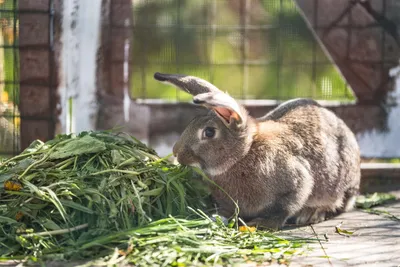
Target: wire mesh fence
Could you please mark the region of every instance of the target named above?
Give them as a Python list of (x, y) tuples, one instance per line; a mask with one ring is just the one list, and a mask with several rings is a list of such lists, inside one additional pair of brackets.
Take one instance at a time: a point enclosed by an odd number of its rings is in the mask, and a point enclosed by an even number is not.
[[(354, 97), (349, 87), (318, 43), (299, 12), (294, 0), (213, 0), (195, 1), (173, 0), (151, 1), (137, 1), (133, 0), (133, 55), (132, 98), (158, 98), (178, 100), (191, 98), (172, 87), (161, 92), (151, 76), (155, 71), (196, 75), (208, 80), (237, 98), (246, 99), (268, 99), (283, 100), (295, 97), (311, 97), (316, 99), (339, 100), (353, 100)], [(314, 23), (318, 29), (318, 20)], [(314, 0), (316, 6), (319, 0)]]
[[(0, 23), (1, 27), (0, 38), (0, 157), (8, 157), (18, 153), (32, 141), (25, 137), (25, 145), (23, 137), (38, 131), (39, 123), (32, 127), (32, 122), (43, 121), (55, 125), (53, 118), (48, 116), (44, 117), (40, 114), (42, 110), (47, 108), (42, 105), (44, 98), (54, 102), (54, 97), (50, 97), (54, 84), (52, 58), (53, 26), (54, 16), (52, 0), (38, 2), (17, 0), (0, 0)], [(41, 73), (48, 70), (49, 81), (40, 77)], [(53, 137), (53, 133), (49, 130), (43, 141)]]
[(0, 24), (1, 28), (0, 39), (0, 157), (2, 157), (14, 154), (20, 149), (19, 134), (20, 136), (20, 115), (18, 107), (19, 101), (19, 64), (18, 41), (19, 28), (18, 25), (17, 2), (16, 0), (6, 0), (0, 2)]
[[(349, 101), (355, 98), (348, 85), (324, 51), (301, 15), (294, 0), (132, 0), (133, 19), (131, 25), (111, 26), (117, 31), (119, 26), (125, 31), (127, 26), (132, 31), (131, 50), (131, 82), (130, 89), (132, 98), (171, 100), (190, 100), (190, 96), (171, 87), (161, 87), (153, 78), (154, 72), (184, 73), (198, 76), (210, 81), (223, 90), (240, 99), (265, 99), (284, 100), (296, 97), (310, 97), (316, 99)], [(27, 122), (41, 120), (53, 123), (53, 128), (47, 125), (41, 136), (51, 138), (54, 132), (55, 121), (49, 111), (55, 107), (52, 89), (54, 82), (52, 53), (45, 54), (53, 49), (53, 1), (0, 0), (0, 157), (18, 153), (26, 142), (21, 147), (21, 119), (23, 133), (36, 130)], [(321, 21), (321, 14), (328, 12), (322, 0), (308, 0), (313, 4), (314, 17), (311, 23), (314, 30), (327, 32), (331, 26), (342, 27), (344, 31), (355, 32), (371, 27), (382, 32), (390, 32), (393, 27), (382, 19), (392, 11), (387, 6), (394, 6), (395, 0), (348, 0), (342, 16), (348, 16), (348, 23), (341, 23), (339, 15), (336, 25), (327, 25)], [(354, 3), (360, 4), (371, 3), (377, 13), (376, 24), (359, 26), (351, 16)], [(20, 44), (20, 38), (25, 35), (34, 40), (36, 34), (25, 24), (20, 22), (20, 14), (31, 16), (30, 23), (34, 22), (38, 15), (46, 17), (47, 26), (43, 28), (48, 37), (37, 36), (39, 45), (33, 45), (35, 41)], [(33, 49), (39, 53), (45, 52), (39, 74), (31, 75), (29, 80), (24, 78), (29, 69), (24, 64), (20, 52)], [(29, 98), (30, 91), (23, 87), (35, 81), (36, 91), (43, 92), (49, 100), (45, 108), (37, 106), (37, 110), (41, 108), (43, 112), (35, 112), (35, 103), (32, 99), (21, 104), (21, 100)], [(383, 49), (380, 58), (370, 64), (378, 67), (393, 65), (398, 59), (388, 56)], [(49, 7), (40, 10), (34, 9), (20, 8), (18, 3), (37, 3)], [(345, 50), (354, 41), (349, 33), (349, 37), (343, 44)], [(382, 34), (382, 50), (385, 46), (385, 34)], [(365, 63), (363, 57), (350, 60)], [(365, 43), (360, 41), (361, 47), (369, 44)], [(118, 1), (110, 1), (111, 6)], [(31, 73), (39, 71), (32, 68)], [(397, 27), (400, 23), (398, 18)]]

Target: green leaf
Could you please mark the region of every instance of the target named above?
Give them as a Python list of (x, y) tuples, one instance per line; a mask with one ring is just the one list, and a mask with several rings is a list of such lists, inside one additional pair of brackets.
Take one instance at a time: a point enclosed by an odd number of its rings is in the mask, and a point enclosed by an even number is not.
[(45, 208), (48, 204), (49, 206), (49, 203), (37, 204), (28, 203), (24, 204), (25, 207), (32, 210), (39, 210)]
[(42, 191), (35, 185), (24, 179), (20, 181), (24, 184), (23, 185), (29, 188), (31, 192), (36, 194), (38, 198), (43, 198), (45, 195), (46, 194)]
[(47, 192), (49, 196), (44, 197), (49, 201), (52, 202), (57, 209), (64, 220), (67, 221), (67, 214), (64, 208), (64, 207), (60, 201), (60, 200), (53, 190), (47, 187), (42, 187), (43, 190)]
[(349, 236), (353, 234), (354, 232), (355, 231), (351, 231), (340, 228), (341, 224), (340, 224), (336, 226), (335, 227), (336, 233), (337, 233), (344, 236)]
[(44, 219), (44, 222), (43, 220), (42, 224), (46, 229), (51, 230), (58, 230), (62, 228), (55, 223), (55, 222), (50, 219)]
[(117, 165), (124, 161), (124, 159), (121, 154), (118, 150), (111, 150), (111, 155), (113, 164)]
[(69, 207), (86, 213), (90, 214), (94, 214), (94, 211), (75, 202), (67, 200), (60, 200), (61, 204), (67, 207)]
[(7, 217), (1, 216), (0, 217), (0, 222), (5, 223), (17, 223), (17, 221), (13, 219)]
[(90, 136), (90, 135), (86, 135), (80, 138), (75, 138), (68, 142), (64, 145), (58, 148), (50, 154), (49, 159), (61, 159), (78, 155), (96, 153), (101, 152), (106, 150), (106, 146), (104, 142)]
[(162, 192), (164, 189), (164, 187), (158, 187), (160, 188), (151, 189), (153, 190), (142, 191), (140, 194), (143, 196), (159, 196)]
[(15, 176), (15, 174), (9, 172), (5, 172), (7, 173), (0, 174), (0, 183), (4, 183), (5, 181), (9, 180)]
[(45, 144), (40, 140), (35, 140), (20, 154), (23, 154), (35, 152), (43, 146)]
[(36, 161), (30, 158), (25, 158), (18, 162), (14, 167), (10, 169), (10, 172), (14, 173), (18, 173), (23, 171), (27, 168)]
[(118, 212), (118, 210), (114, 201), (109, 201), (110, 212), (109, 217), (110, 218), (115, 218), (117, 216)]
[(369, 208), (387, 203), (396, 199), (394, 195), (386, 193), (377, 193), (377, 192), (373, 194), (362, 195), (358, 196), (356, 200), (356, 207), (364, 209), (368, 209)]

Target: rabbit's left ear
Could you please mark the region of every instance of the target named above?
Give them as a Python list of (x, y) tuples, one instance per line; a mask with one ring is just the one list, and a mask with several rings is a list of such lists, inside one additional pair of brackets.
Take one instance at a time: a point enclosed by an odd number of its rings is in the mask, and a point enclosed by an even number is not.
[(241, 124), (244, 122), (245, 116), (242, 109), (238, 103), (230, 96), (220, 91), (221, 92), (211, 92), (207, 93), (199, 94), (193, 97), (193, 102), (196, 104), (200, 104), (212, 110), (221, 118), (223, 122), (227, 125), (231, 124), (233, 122), (237, 124)]
[(245, 123), (245, 111), (232, 97), (224, 93), (215, 86), (207, 81), (197, 77), (179, 74), (168, 74), (156, 72), (153, 77), (158, 81), (171, 84), (188, 93), (194, 96), (192, 101), (196, 104), (200, 104), (215, 111), (217, 115), (221, 118), (225, 125), (230, 125), (233, 121), (237, 124)]

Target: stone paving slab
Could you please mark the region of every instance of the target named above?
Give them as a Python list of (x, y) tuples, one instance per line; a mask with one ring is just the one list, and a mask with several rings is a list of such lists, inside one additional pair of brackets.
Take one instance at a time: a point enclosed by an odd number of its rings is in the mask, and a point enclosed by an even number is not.
[[(354, 210), (327, 221), (311, 226), (304, 227), (291, 230), (286, 230), (282, 232), (289, 235), (311, 238), (317, 237), (321, 240), (321, 244), (315, 242), (309, 246), (313, 249), (306, 256), (296, 257), (289, 266), (391, 266), (400, 266), (400, 221), (388, 218), (383, 215), (370, 214), (359, 210)], [(391, 204), (375, 208), (377, 210), (386, 211), (400, 219), (400, 201)], [(355, 232), (349, 236), (344, 236), (337, 233), (335, 226), (341, 223), (340, 228)], [(328, 241), (325, 240), (327, 235)]]

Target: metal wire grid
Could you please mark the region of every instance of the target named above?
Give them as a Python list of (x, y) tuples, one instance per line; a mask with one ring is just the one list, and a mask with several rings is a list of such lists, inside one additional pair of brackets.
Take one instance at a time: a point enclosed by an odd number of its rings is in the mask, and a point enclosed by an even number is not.
[[(0, 58), (0, 64), (2, 64), (2, 69), (0, 69), (0, 92), (2, 97), (0, 103), (0, 157), (7, 157), (20, 153), (21, 147), (21, 127), (20, 129), (21, 120), (29, 121), (30, 120), (42, 120), (54, 122), (54, 118), (42, 118), (35, 116), (23, 116), (20, 114), (19, 107), (21, 101), (20, 96), (20, 85), (44, 86), (41, 84), (34, 84), (30, 82), (27, 84), (20, 80), (20, 64), (19, 51), (23, 49), (49, 50), (49, 84), (46, 86), (51, 94), (53, 90), (54, 79), (53, 74), (53, 66), (54, 60), (53, 56), (54, 10), (54, 0), (49, 0), (48, 10), (22, 9), (18, 6), (19, 0), (5, 0), (0, 5), (0, 17), (2, 25), (2, 38), (9, 38), (0, 44), (0, 53), (4, 53), (4, 58)], [(19, 14), (42, 14), (48, 16), (49, 27), (48, 38), (49, 42), (45, 45), (19, 45)], [(53, 107), (53, 97), (49, 97), (50, 107)], [(51, 129), (49, 131), (49, 138), (53, 138), (53, 133)], [(7, 30), (13, 29), (7, 36)]]
[[(248, 0), (238, 0), (234, 1), (222, 0), (203, 0), (204, 10), (195, 14), (199, 17), (200, 23), (188, 23), (183, 18), (188, 9), (194, 2), (179, 0), (173, 1), (172, 0), (161, 1), (132, 1), (134, 6), (133, 41), (134, 50), (133, 57), (133, 98), (163, 98), (163, 96), (158, 97), (156, 92), (152, 93), (153, 88), (158, 86), (150, 79), (154, 70), (153, 66), (178, 72), (195, 72), (214, 83), (216, 69), (240, 66), (241, 81), (233, 92), (234, 96), (244, 99), (252, 98), (250, 94), (253, 86), (249, 84), (254, 75), (251, 69), (262, 68), (268, 73), (273, 65), (276, 76), (275, 95), (266, 93), (260, 98), (272, 98), (282, 100), (296, 96), (311, 97), (321, 97), (317, 92), (317, 77), (322, 66), (334, 66), (324, 53), (304, 22), (298, 20), (298, 24), (286, 20), (284, 9), (297, 13), (297, 19), (301, 18), (293, 0), (266, 0), (262, 1)], [(333, 28), (343, 28), (348, 31), (347, 50), (348, 54), (354, 29), (362, 29), (381, 26), (378, 24), (359, 26), (352, 25), (351, 11), (357, 1), (349, 1), (349, 6), (340, 17), (349, 16), (349, 23), (345, 25), (339, 24), (340, 18), (333, 24), (325, 26), (319, 25), (318, 18), (318, 10), (324, 8), (318, 0), (312, 0), (314, 11), (313, 28), (319, 31), (328, 31)], [(239, 50), (240, 58), (232, 59), (228, 57), (216, 59), (214, 46), (218, 36), (225, 33), (235, 33), (240, 43)], [(287, 58), (284, 49), (289, 45), (282, 36), (291, 39), (294, 43), (298, 38), (298, 31), (308, 30), (311, 44), (311, 55), (306, 59)], [(260, 38), (276, 34), (275, 50), (264, 48), (263, 53), (268, 55), (255, 59), (249, 58), (249, 36), (254, 33), (259, 34)], [(186, 43), (181, 41), (183, 31), (192, 31), (199, 43), (203, 45), (208, 57), (204, 59), (194, 59), (180, 55), (180, 51), (184, 50)], [(278, 19), (270, 23), (255, 23), (250, 21), (249, 8), (257, 2), (262, 3), (266, 9), (276, 10)], [(292, 71), (294, 75), (305, 70), (309, 71), (311, 83), (294, 88), (291, 96), (286, 91), (288, 85), (283, 72)], [(221, 4), (231, 4), (234, 2), (240, 5), (238, 11), (240, 20), (236, 23), (226, 23), (219, 17)], [(354, 99), (346, 81), (334, 84), (336, 95), (332, 97), (343, 99)], [(159, 51), (158, 58), (151, 54), (152, 42), (161, 41), (173, 43), (170, 51)], [(352, 62), (381, 64), (382, 69), (385, 64), (394, 64), (396, 59), (377, 62), (368, 62), (364, 60), (352, 60)], [(156, 22), (153, 17), (157, 17), (161, 13), (147, 11), (152, 7), (154, 11), (158, 9), (170, 10), (171, 16), (164, 14), (164, 19), (161, 15)], [(168, 36), (163, 39), (155, 37), (152, 41), (151, 34), (161, 34)], [(386, 0), (383, 0), (382, 16), (386, 15)], [(194, 69), (200, 66), (208, 66), (208, 71)], [(176, 96), (177, 101), (183, 95), (177, 91)], [(382, 34), (382, 45), (386, 34)], [(298, 46), (299, 54), (303, 48)], [(148, 9), (142, 7), (147, 3)], [(175, 4), (175, 10), (170, 7)], [(333, 96), (326, 96), (327, 100)], [(385, 60), (384, 50), (382, 56)], [(170, 18), (175, 15), (175, 19)], [(349, 54), (346, 59), (350, 59)]]
[[(149, 24), (134, 24), (133, 32), (138, 31), (145, 29), (149, 31), (156, 28), (161, 29), (175, 27), (178, 33), (180, 29), (190, 29), (204, 35), (206, 47), (205, 50), (210, 50), (210, 55), (209, 60), (199, 61), (184, 62), (185, 65), (207, 65), (209, 68), (209, 80), (214, 83), (214, 73), (216, 68), (225, 67), (239, 66), (241, 70), (241, 78), (240, 89), (236, 96), (244, 99), (248, 98), (249, 90), (249, 80), (251, 73), (250, 68), (276, 65), (276, 85), (278, 94), (274, 96), (277, 100), (284, 98), (280, 89), (282, 85), (281, 69), (288, 66), (292, 67), (296, 66), (301, 68), (305, 65), (307, 67), (312, 66), (312, 76), (315, 77), (316, 70), (316, 66), (320, 64), (331, 65), (331, 61), (317, 61), (316, 51), (317, 45), (314, 39), (313, 41), (312, 62), (307, 62), (288, 60), (282, 60), (281, 42), (281, 38), (277, 38), (275, 54), (269, 60), (261, 59), (249, 59), (249, 43), (246, 41), (248, 36), (253, 33), (267, 34), (273, 32), (281, 31), (284, 26), (286, 31), (290, 30), (293, 25), (284, 25), (282, 19), (282, 13), (279, 11), (278, 21), (270, 24), (250, 24), (249, 12), (250, 0), (239, 0), (240, 7), (238, 11), (240, 19), (236, 25), (232, 24), (222, 24), (216, 21), (218, 15), (217, 4), (228, 1), (213, 0), (203, 2), (211, 8), (211, 16), (209, 16), (209, 23), (201, 25), (182, 24), (180, 20), (181, 14), (185, 10), (179, 5), (181, 1), (177, 1), (177, 19), (176, 24), (171, 23), (159, 24), (155, 25)], [(222, 60), (216, 60), (215, 55), (214, 48), (216, 36), (227, 32), (236, 32), (240, 41), (240, 58), (236, 60), (225, 58)], [(146, 65), (176, 64), (178, 73), (181, 59), (176, 52), (176, 58), (175, 62), (165, 62), (166, 60), (157, 61), (145, 60), (148, 62), (139, 62), (133, 57), (134, 67), (141, 68), (142, 77), (140, 95), (137, 92), (133, 94), (141, 98), (147, 98), (147, 88), (146, 79), (142, 78), (146, 75)], [(287, 0), (274, 1), (279, 6), (274, 8), (281, 9)], [(179, 41), (175, 41), (175, 51), (179, 51), (181, 49)], [(208, 16), (206, 12), (198, 15)], [(208, 39), (211, 39), (211, 45), (208, 45)], [(142, 54), (148, 54), (144, 50)], [(263, 1), (268, 5), (267, 1)], [(178, 39), (179, 37), (172, 36)], [(179, 98), (179, 93), (176, 97)]]
[(1, 85), (0, 122), (1, 120), (0, 129), (0, 154), (12, 154), (19, 150), (19, 118), (18, 105), (19, 87), (17, 83), (19, 80), (19, 69), (16, 65), (18, 61), (18, 52), (16, 48), (18, 45), (17, 34), (18, 26), (18, 20), (16, 11), (17, 7), (17, 0), (5, 1), (2, 5), (0, 12), (2, 27), (2, 42), (0, 48), (3, 55), (2, 62)]
[[(263, 36), (267, 33), (282, 31), (295, 40), (297, 36), (290, 31), (296, 29), (296, 25), (289, 24), (285, 21), (283, 12), (278, 12), (278, 20), (273, 23), (254, 23), (249, 15), (249, 9), (255, 0), (236, 0), (240, 5), (238, 10), (240, 19), (238, 23), (224, 23), (223, 18), (219, 18), (219, 9), (221, 4), (227, 4), (228, 0), (203, 0), (205, 7), (202, 12), (197, 14), (201, 21), (193, 24), (186, 23), (182, 17), (189, 2), (193, 5), (194, 1), (188, 2), (182, 0), (150, 1), (139, 1), (146, 3), (157, 3), (161, 8), (168, 3), (175, 2), (176, 21), (166, 18), (157, 23), (153, 23), (149, 20), (141, 21), (136, 20), (139, 14), (135, 10), (135, 2), (140, 2), (133, 0), (134, 10), (134, 22), (132, 26), (134, 45), (141, 44), (139, 51), (142, 55), (141, 57), (133, 57), (133, 68), (140, 71), (134, 72), (133, 76), (140, 74), (139, 80), (133, 79), (134, 98), (147, 98), (151, 97), (148, 91), (156, 84), (151, 84), (153, 71), (148, 69), (148, 65), (154, 65), (158, 68), (167, 65), (173, 66), (176, 72), (185, 72), (184, 66), (207, 66), (207, 70), (199, 73), (212, 82), (216, 81), (215, 74), (219, 68), (239, 67), (241, 79), (236, 97), (248, 98), (251, 82), (249, 78), (254, 75), (252, 68), (257, 67), (267, 70), (269, 66), (276, 66), (275, 70), (277, 94), (272, 97), (276, 99), (283, 99), (287, 97), (281, 88), (285, 88), (285, 80), (282, 76), (284, 68), (289, 67), (295, 70), (301, 68), (308, 68), (313, 82), (307, 93), (311, 97), (315, 96), (315, 84), (319, 66), (333, 64), (325, 57), (321, 57), (318, 50), (318, 43), (312, 38), (312, 45), (311, 55), (306, 61), (286, 59), (282, 56), (284, 44), (282, 38), (277, 38), (275, 45), (270, 52), (270, 58), (249, 58), (249, 43), (245, 41), (250, 34), (257, 33)], [(49, 43), (44, 47), (34, 47), (38, 49), (47, 49), (53, 53), (53, 33), (54, 17), (53, 1), (49, 0), (49, 7), (46, 11), (18, 9), (18, 0), (5, 0), (0, 6), (0, 16), (2, 29), (10, 33), (8, 41), (0, 45), (0, 51), (12, 56), (1, 59), (3, 66), (2, 72), (6, 77), (0, 76), (0, 93), (7, 92), (9, 98), (6, 102), (3, 94), (0, 103), (0, 129), (7, 129), (10, 133), (11, 138), (5, 138), (5, 135), (0, 135), (0, 156), (15, 154), (19, 152), (20, 146), (20, 130), (18, 121), (35, 119), (54, 120), (54, 118), (43, 118), (21, 117), (18, 110), (19, 100), (19, 50), (29, 48), (28, 46), (20, 47), (18, 40), (19, 27), (18, 22), (19, 13), (34, 14), (40, 13), (47, 15), (49, 20)], [(152, 30), (173, 29), (173, 34), (167, 36), (176, 52), (172, 59), (163, 54), (155, 59), (148, 57), (147, 49), (149, 44), (143, 43), (150, 39), (144, 39), (142, 43), (137, 37), (137, 32), (145, 32), (148, 36), (152, 36)], [(180, 57), (178, 52), (185, 49), (185, 44), (179, 41), (182, 29), (193, 30), (197, 39), (203, 41), (204, 50), (208, 56), (206, 60)], [(312, 0), (314, 5), (314, 13), (313, 28), (328, 31), (333, 27), (345, 28), (349, 34), (347, 47), (349, 47), (353, 30), (379, 26), (384, 33), (385, 29), (378, 23), (359, 27), (352, 24), (351, 9), (357, 1), (349, 1), (349, 6), (342, 15), (349, 15), (349, 23), (345, 25), (334, 24), (326, 26), (319, 26), (318, 19), (318, 10), (324, 7), (319, 5), (319, 0)], [(227, 33), (234, 33), (239, 44), (239, 58), (217, 57), (215, 50), (216, 38)], [(293, 0), (263, 0), (264, 4), (269, 8), (282, 10), (284, 5), (291, 4), (295, 11)], [(379, 64), (382, 68), (387, 64), (395, 64), (396, 59), (386, 59), (384, 45), (382, 45), (383, 60), (378, 62), (367, 62), (360, 59), (359, 63), (368, 63)], [(386, 0), (382, 0), (381, 16), (385, 17), (387, 9)], [(350, 97), (347, 88), (347, 84), (343, 81), (343, 97)], [(53, 62), (52, 53), (50, 53), (48, 65), (51, 72), (53, 68)], [(53, 80), (51, 73), (48, 87), (49, 91), (52, 92)], [(182, 95), (176, 92), (175, 96), (178, 101)], [(385, 44), (385, 34), (382, 34), (382, 44)], [(114, 29), (121, 26), (112, 25)], [(6, 104), (8, 112), (4, 112)], [(49, 130), (49, 138), (53, 134)], [(52, 108), (54, 103), (49, 103)], [(268, 5), (276, 5), (272, 7)]]

